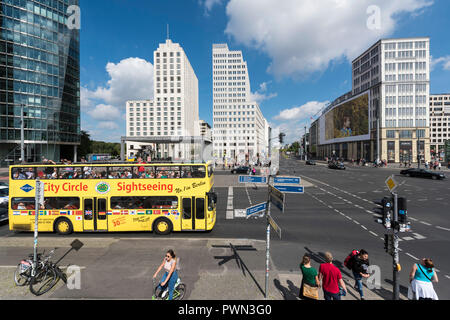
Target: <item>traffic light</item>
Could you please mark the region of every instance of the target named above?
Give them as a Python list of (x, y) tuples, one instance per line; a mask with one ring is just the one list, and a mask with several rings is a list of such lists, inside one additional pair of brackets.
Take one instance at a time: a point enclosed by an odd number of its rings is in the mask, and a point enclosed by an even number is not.
[(279, 141), (281, 145), (284, 144), (284, 140), (285, 134), (284, 133), (280, 133), (279, 136)]
[(392, 234), (385, 234), (384, 239), (384, 246), (385, 252), (390, 254), (392, 257), (394, 254), (395, 245), (394, 242), (394, 235)]
[(391, 229), (391, 219), (393, 215), (394, 201), (393, 197), (385, 197), (379, 201), (375, 201), (373, 202), (381, 207), (374, 208), (373, 210), (375, 214), (374, 217), (376, 218), (376, 222), (377, 222), (384, 225), (387, 229)]
[(406, 231), (410, 231), (410, 223), (408, 222), (407, 209), (407, 199), (402, 197), (398, 198), (398, 223), (399, 231), (403, 232)]

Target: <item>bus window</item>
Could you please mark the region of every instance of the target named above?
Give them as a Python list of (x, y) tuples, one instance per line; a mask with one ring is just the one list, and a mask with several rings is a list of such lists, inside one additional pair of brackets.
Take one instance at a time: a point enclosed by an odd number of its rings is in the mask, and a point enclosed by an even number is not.
[(34, 178), (34, 169), (32, 168), (13, 168), (12, 171), (12, 178), (15, 180), (21, 180), (32, 179), (30, 178), (29, 177), (30, 173), (29, 169), (33, 170), (31, 172), (33, 175)]
[(11, 204), (11, 208), (14, 210), (34, 210), (35, 208), (35, 198), (13, 198)]
[(183, 219), (187, 219), (187, 220), (191, 219), (192, 215), (191, 200), (191, 198), (184, 198), (182, 203), (183, 205), (183, 209), (182, 207), (183, 213)]
[(190, 166), (182, 166), (181, 169), (181, 178), (192, 178), (192, 167)]
[(178, 209), (178, 197), (166, 197), (160, 196), (162, 197), (111, 197), (110, 205), (112, 209)]
[(57, 168), (49, 167), (38, 167), (36, 171), (37, 177), (44, 180), (47, 179), (52, 179), (52, 175), (54, 175), (53, 179), (56, 179), (57, 175), (57, 171), (56, 173), (55, 170)]
[(74, 179), (74, 175), (75, 171), (73, 167), (62, 167), (64, 168), (59, 168), (59, 179)]
[(171, 166), (169, 167), (156, 167), (156, 170), (157, 178), (168, 178), (170, 179), (175, 178), (179, 178), (180, 176), (180, 168), (177, 166)]
[(131, 179), (132, 177), (132, 168), (130, 167), (110, 167), (109, 169), (109, 173), (108, 178), (111, 179)]
[(80, 207), (80, 201), (78, 197), (45, 197), (44, 204), (44, 208), (42, 209), (53, 210), (78, 210)]
[(107, 219), (106, 204), (106, 199), (98, 199), (98, 219), (101, 220), (105, 220)]
[(206, 176), (206, 170), (204, 166), (193, 166), (192, 169), (192, 177), (195, 178), (205, 178)]
[(208, 167), (208, 177), (211, 177), (213, 175), (214, 171), (213, 165), (210, 164)]
[(205, 200), (202, 198), (196, 198), (196, 219), (204, 219), (205, 217)]
[(85, 199), (84, 202), (84, 219), (87, 220), (93, 220), (93, 200), (91, 199)]

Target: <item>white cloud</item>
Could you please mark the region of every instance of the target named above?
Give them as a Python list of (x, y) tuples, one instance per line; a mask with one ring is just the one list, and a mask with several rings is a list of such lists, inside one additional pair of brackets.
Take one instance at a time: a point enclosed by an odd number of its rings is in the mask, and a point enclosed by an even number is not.
[(109, 105), (100, 104), (95, 107), (95, 108), (88, 111), (87, 113), (94, 119), (104, 121), (108, 121), (123, 120), (123, 118), (119, 109), (113, 106)]
[(268, 82), (263, 82), (260, 86), (259, 90), (257, 92), (253, 93), (250, 94), (250, 100), (255, 102), (260, 103), (266, 100), (269, 100), (278, 96), (278, 94), (276, 93), (266, 93), (268, 89), (267, 86), (272, 82), (270, 81)]
[[(116, 130), (114, 133), (116, 139), (120, 134), (121, 130), (124, 136), (125, 119), (124, 114), (127, 100), (153, 99), (154, 89), (153, 77), (154, 71), (153, 64), (141, 58), (127, 58), (116, 64), (111, 62), (106, 65), (106, 70), (109, 76), (107, 83), (92, 90), (86, 87), (81, 87), (81, 110), (90, 117), (82, 127), (88, 127), (93, 124), (94, 128), (109, 130)], [(92, 130), (93, 139), (106, 139), (111, 141), (112, 137), (111, 132), (100, 130)]]
[(301, 106), (283, 110), (276, 116), (274, 118), (275, 120), (286, 121), (293, 121), (304, 120), (304, 119), (308, 120), (315, 115), (329, 104), (329, 101), (321, 102), (315, 101), (311, 101)]
[(230, 0), (226, 9), (229, 20), (225, 32), (239, 43), (261, 50), (267, 54), (273, 61), (267, 70), (278, 77), (283, 76), (306, 76), (315, 72), (323, 72), (332, 61), (345, 58), (351, 60), (379, 39), (391, 35), (395, 30), (397, 21), (402, 13), (417, 15), (433, 3), (432, 0), (382, 0), (376, 1), (380, 16), (379, 28), (368, 28), (368, 22), (373, 16), (372, 12), (367, 13), (374, 0), (301, 0)]
[(435, 59), (432, 56), (431, 63), (431, 71), (433, 71), (438, 65), (442, 65), (443, 69), (449, 71), (450, 71), (450, 55), (448, 56), (442, 57)]
[(222, 0), (199, 0), (199, 4), (204, 6), (205, 8), (205, 14), (208, 15), (209, 13), (215, 5), (219, 5), (224, 1)]

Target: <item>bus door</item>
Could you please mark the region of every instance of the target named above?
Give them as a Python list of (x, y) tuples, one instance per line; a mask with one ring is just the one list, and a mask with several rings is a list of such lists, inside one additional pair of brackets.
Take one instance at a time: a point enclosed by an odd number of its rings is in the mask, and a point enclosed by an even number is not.
[(107, 212), (106, 203), (108, 201), (104, 198), (83, 198), (84, 212), (84, 231), (107, 231)]
[(183, 231), (190, 230), (194, 230), (192, 215), (193, 210), (192, 209), (192, 199), (194, 198), (183, 198), (182, 201), (182, 229)]
[(183, 198), (182, 203), (182, 230), (186, 231), (191, 230), (206, 230), (206, 215), (205, 198), (197, 198), (193, 197), (191, 198)]

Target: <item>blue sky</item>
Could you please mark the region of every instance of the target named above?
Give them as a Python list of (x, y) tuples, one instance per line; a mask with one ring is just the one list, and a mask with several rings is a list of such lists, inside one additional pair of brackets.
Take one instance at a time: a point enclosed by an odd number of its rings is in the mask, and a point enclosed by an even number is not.
[[(166, 37), (166, 25), (170, 24), (170, 38), (184, 48), (199, 80), (200, 118), (212, 124), (212, 77), (211, 52), (213, 43), (227, 43), (232, 50), (242, 50), (249, 69), (252, 91), (258, 98), (263, 113), (273, 127), (286, 132), (288, 142), (299, 139), (305, 125), (325, 104), (351, 89), (350, 61), (379, 38), (427, 36), (431, 38), (431, 54), (433, 58), (433, 70), (431, 74), (431, 93), (450, 92), (450, 43), (447, 30), (450, 30), (450, 2), (443, 0), (319, 0), (94, 0), (80, 0), (81, 12), (81, 50), (82, 130), (90, 131), (93, 139), (118, 142), (125, 133), (125, 100), (152, 98), (153, 86), (153, 52)], [(373, 4), (378, 11), (368, 10)]]

